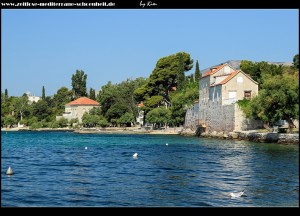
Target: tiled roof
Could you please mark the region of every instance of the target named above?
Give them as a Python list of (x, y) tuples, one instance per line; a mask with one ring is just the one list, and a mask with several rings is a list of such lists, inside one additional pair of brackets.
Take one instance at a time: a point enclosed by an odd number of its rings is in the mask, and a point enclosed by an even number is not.
[(144, 105), (142, 101), (141, 103), (136, 106), (140, 107), (144, 107)]
[(232, 72), (229, 76), (224, 79), (224, 80), (217, 84), (215, 85), (221, 85), (225, 84), (240, 72), (242, 73), (247, 77), (253, 82), (256, 84), (258, 84), (257, 82), (252, 79), (249, 75), (240, 70), (235, 70), (237, 71)]
[(71, 106), (82, 105), (92, 105), (97, 106), (101, 105), (97, 102), (93, 100), (86, 97), (81, 97), (65, 105)]
[(202, 77), (205, 77), (211, 75), (215, 73), (226, 65), (228, 64), (223, 64), (215, 68), (213, 69), (215, 70), (211, 70), (204, 74)]
[(231, 73), (231, 74), (222, 81), (219, 83), (218, 82), (218, 86), (220, 84), (223, 84), (221, 85), (225, 84), (231, 79), (238, 73), (241, 71), (238, 70)]

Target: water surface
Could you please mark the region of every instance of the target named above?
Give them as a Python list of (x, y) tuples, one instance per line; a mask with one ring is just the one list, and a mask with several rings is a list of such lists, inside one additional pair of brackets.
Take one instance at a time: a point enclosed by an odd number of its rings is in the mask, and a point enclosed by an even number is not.
[[(241, 141), (210, 139), (172, 135), (77, 134), (68, 132), (1, 132), (1, 206), (91, 206), (110, 207), (133, 206), (174, 206), (199, 207), (214, 206), (218, 207), (229, 206), (299, 206), (299, 145), (266, 144)], [(237, 192), (245, 189), (245, 195), (234, 199), (229, 197), (229, 192)], [(5, 174), (8, 166), (11, 166), (15, 174), (10, 177)], [(133, 159), (132, 156), (136, 151), (139, 155), (138, 159)]]

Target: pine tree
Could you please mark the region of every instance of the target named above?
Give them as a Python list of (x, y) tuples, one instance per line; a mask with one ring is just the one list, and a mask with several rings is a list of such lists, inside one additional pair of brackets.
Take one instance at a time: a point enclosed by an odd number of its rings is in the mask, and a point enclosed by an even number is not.
[(5, 89), (5, 97), (8, 98), (8, 91), (9, 90)]
[(42, 100), (45, 100), (45, 89), (43, 85), (42, 90)]
[(185, 80), (184, 67), (184, 63), (182, 53), (180, 53), (178, 54), (179, 62), (178, 66), (177, 79), (177, 86), (178, 90), (182, 90), (185, 84)]
[(198, 82), (201, 77), (201, 73), (200, 72), (198, 60), (197, 60), (196, 64), (195, 75), (195, 81), (197, 81)]

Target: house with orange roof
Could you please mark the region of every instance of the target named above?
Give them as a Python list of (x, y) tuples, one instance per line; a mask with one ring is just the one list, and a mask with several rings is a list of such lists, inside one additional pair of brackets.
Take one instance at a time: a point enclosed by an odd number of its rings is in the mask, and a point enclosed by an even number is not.
[(89, 112), (89, 110), (90, 110), (95, 107), (100, 107), (100, 104), (96, 101), (93, 100), (86, 97), (81, 97), (65, 105), (65, 110), (62, 116), (56, 116), (57, 121), (58, 120), (62, 117), (63, 117), (69, 120), (77, 118), (79, 123), (83, 122), (82, 121), (82, 117), (84, 113)]
[(136, 123), (141, 126), (143, 126), (144, 122), (144, 111), (140, 108), (144, 107), (144, 106), (143, 102), (141, 102), (137, 105), (138, 109), (138, 116), (136, 118)]
[(250, 99), (258, 95), (258, 83), (252, 79), (249, 75), (240, 70), (237, 70), (230, 65), (226, 63), (212, 68), (201, 77), (199, 81), (199, 111), (198, 120), (193, 124), (200, 126), (203, 130), (201, 131), (212, 132), (214, 131), (219, 132), (228, 132), (240, 130), (247, 130), (261, 127), (261, 122), (253, 120), (247, 119), (236, 103), (239, 100), (245, 99)]

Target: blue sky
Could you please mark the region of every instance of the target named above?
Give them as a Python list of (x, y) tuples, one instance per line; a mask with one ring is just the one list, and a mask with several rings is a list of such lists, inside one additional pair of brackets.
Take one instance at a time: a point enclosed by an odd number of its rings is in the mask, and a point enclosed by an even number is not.
[[(71, 77), (77, 70), (83, 70), (87, 75), (87, 89), (93, 88), (98, 90), (109, 81), (113, 83), (120, 83), (128, 78), (149, 77), (158, 59), (182, 51), (189, 53), (194, 61), (199, 60), (200, 70), (230, 60), (241, 60), (283, 62), (292, 62), (293, 56), (299, 53), (299, 10), (236, 10), (206, 10), (198, 9), (182, 10), (150, 10), (138, 9), (128, 10), (122, 9), (116, 10), (48, 9), (50, 10), (35, 9), (15, 10), (7, 9), (1, 11), (2, 18), (1, 65), (1, 91), (8, 89), (9, 96), (19, 96), (28, 91), (37, 96), (41, 95), (43, 86), (45, 86), (46, 96), (50, 96), (56, 93), (58, 89), (64, 86), (71, 89)], [(194, 73), (194, 68), (186, 74)]]

